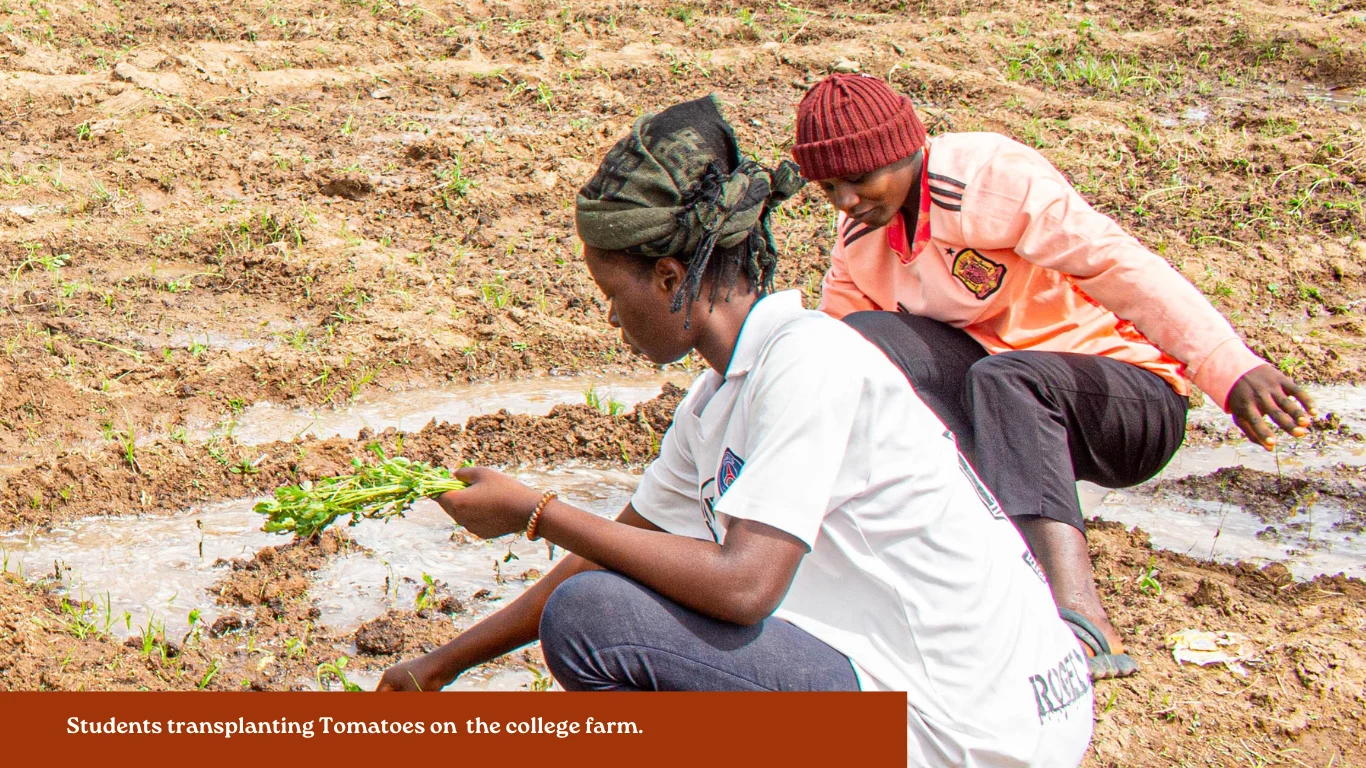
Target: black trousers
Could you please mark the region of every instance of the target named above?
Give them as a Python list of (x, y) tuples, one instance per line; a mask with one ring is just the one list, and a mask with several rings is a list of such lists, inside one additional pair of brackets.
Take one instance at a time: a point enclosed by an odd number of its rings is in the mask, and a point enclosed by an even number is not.
[(1110, 488), (1133, 486), (1155, 476), (1183, 443), (1188, 402), (1158, 376), (1137, 366), (1095, 355), (1056, 352), (1018, 351), (990, 355), (965, 332), (934, 320), (905, 313), (871, 311), (849, 314), (844, 321), (874, 343), (901, 369), (922, 399), (955, 435), (961, 450), (1011, 518), (1040, 516), (1065, 522), (1084, 532), (1084, 523), (1074, 481), (1085, 480)]

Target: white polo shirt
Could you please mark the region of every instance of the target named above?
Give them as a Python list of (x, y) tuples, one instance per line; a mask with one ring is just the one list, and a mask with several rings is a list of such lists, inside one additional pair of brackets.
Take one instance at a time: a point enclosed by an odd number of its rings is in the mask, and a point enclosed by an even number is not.
[(707, 370), (693, 383), (631, 503), (642, 516), (671, 533), (723, 542), (731, 519), (750, 519), (787, 532), (810, 548), (776, 614), (849, 657), (863, 689), (907, 691), (909, 764), (919, 766), (1078, 766), (1092, 733), (1092, 696), (1085, 657), (1058, 614), (1043, 576), (1016, 530), (958, 453), (952, 437), (883, 354), (849, 327), (820, 312), (803, 310), (798, 292), (788, 290), (757, 302), (744, 325), (726, 375)]

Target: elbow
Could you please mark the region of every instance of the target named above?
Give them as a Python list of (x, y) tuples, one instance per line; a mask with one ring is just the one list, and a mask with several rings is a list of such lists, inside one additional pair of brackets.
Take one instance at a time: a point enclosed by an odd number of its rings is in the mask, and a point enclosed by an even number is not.
[(783, 593), (757, 587), (738, 587), (728, 595), (719, 618), (734, 624), (747, 627), (758, 625), (772, 615), (782, 600)]
[(750, 627), (758, 625), (772, 614), (772, 611), (763, 612), (757, 609), (748, 609), (736, 608), (728, 611), (721, 618), (729, 623), (744, 627)]

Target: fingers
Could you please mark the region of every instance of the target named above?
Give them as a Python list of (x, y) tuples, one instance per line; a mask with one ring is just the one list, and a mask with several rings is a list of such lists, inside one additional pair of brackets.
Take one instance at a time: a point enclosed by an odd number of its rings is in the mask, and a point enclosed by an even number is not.
[(1278, 442), (1272, 424), (1296, 438), (1308, 435), (1315, 411), (1312, 400), (1302, 387), (1273, 367), (1265, 365), (1245, 375), (1231, 392), (1229, 402), (1235, 423), (1250, 439), (1268, 449), (1273, 448)]
[(1307, 392), (1302, 387), (1292, 380), (1287, 379), (1282, 385), (1283, 391), (1298, 400), (1310, 418), (1317, 416), (1317, 411), (1312, 399)]
[(1281, 420), (1273, 416), (1279, 426), (1298, 437), (1308, 434), (1308, 428), (1312, 422), (1312, 418), (1293, 397), (1283, 394), (1271, 393), (1272, 399), (1281, 413), (1285, 414), (1287, 420), (1291, 422), (1292, 426), (1287, 428)]
[(1274, 448), (1277, 441), (1274, 431), (1259, 413), (1241, 412), (1234, 414), (1234, 422), (1245, 435), (1252, 441), (1269, 450)]
[(456, 479), (469, 485), (473, 485), (479, 481), (487, 470), (483, 467), (471, 466), (457, 468), (453, 474)]
[[(1262, 414), (1268, 417), (1281, 429), (1297, 437), (1307, 434), (1308, 417), (1292, 399), (1276, 391), (1263, 391), (1258, 393), (1256, 402)], [(1287, 412), (1286, 406), (1290, 406), (1295, 414), (1306, 417), (1302, 426), (1292, 413)]]

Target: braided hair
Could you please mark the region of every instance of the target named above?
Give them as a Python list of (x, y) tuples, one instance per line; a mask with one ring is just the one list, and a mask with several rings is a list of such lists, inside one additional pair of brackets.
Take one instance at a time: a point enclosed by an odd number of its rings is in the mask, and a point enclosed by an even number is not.
[(685, 277), (673, 299), (672, 311), (687, 311), (685, 324), (690, 324), (692, 304), (699, 298), (704, 277), (711, 277), (710, 302), (715, 303), (720, 285), (732, 286), (742, 273), (749, 287), (762, 295), (771, 291), (778, 257), (769, 222), (770, 211), (797, 192), (805, 182), (789, 160), (772, 170), (741, 156), (733, 130), (721, 114), (716, 97), (708, 96), (638, 118), (629, 134), (610, 150), (592, 179), (581, 189), (576, 202), (576, 226), (584, 244), (603, 251), (620, 251), (651, 265), (660, 258), (672, 257), (687, 265)]

